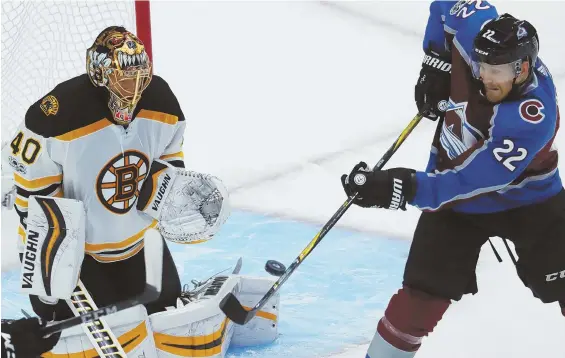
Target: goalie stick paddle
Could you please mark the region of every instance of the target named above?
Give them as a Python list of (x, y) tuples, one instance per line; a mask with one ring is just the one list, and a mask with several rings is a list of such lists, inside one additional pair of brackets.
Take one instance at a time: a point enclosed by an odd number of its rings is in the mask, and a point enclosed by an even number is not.
[[(254, 307), (249, 310), (243, 307), (234, 294), (228, 293), (220, 302), (219, 307), (229, 319), (238, 324), (243, 325), (250, 321), (257, 313), (280, 288), (301, 263), (306, 258), (350, 207), (359, 193), (356, 193), (348, 198), (330, 219), (314, 237), (298, 256)], [(400, 135), (375, 166), (373, 170), (380, 170), (398, 149), (412, 131), (418, 124), (423, 117), (419, 112), (410, 122)]]
[(66, 319), (53, 324), (49, 324), (42, 330), (43, 336), (49, 335), (80, 324), (84, 324), (95, 321), (102, 317), (142, 304), (146, 304), (154, 301), (158, 299), (161, 293), (163, 258), (163, 240), (159, 232), (154, 229), (150, 229), (145, 233), (144, 242), (144, 257), (146, 269), (146, 285), (144, 291), (135, 297), (118, 302), (81, 315)]

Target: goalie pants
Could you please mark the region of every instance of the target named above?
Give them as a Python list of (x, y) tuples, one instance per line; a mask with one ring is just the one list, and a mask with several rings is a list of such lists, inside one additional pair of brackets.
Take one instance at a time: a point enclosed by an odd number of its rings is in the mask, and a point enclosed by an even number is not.
[[(96, 304), (99, 308), (122, 300), (130, 298), (144, 290), (146, 282), (145, 273), (144, 248), (135, 255), (125, 260), (108, 263), (102, 263), (95, 260), (90, 256), (86, 255), (82, 265), (80, 277)], [(168, 306), (176, 306), (176, 301), (181, 293), (181, 285), (178, 273), (172, 257), (166, 243), (163, 244), (163, 252), (162, 292), (158, 300), (146, 305), (148, 314), (164, 310)], [(52, 320), (54, 313), (56, 321), (74, 316), (72, 312), (65, 301), (61, 300), (55, 305), (50, 305), (43, 302), (36, 296), (30, 294), (30, 302), (36, 314), (45, 320)]]
[(478, 292), (475, 271), (481, 247), (487, 242), (488, 238), (497, 236), (509, 240), (514, 244), (518, 258), (516, 269), (520, 278), (536, 297), (545, 303), (558, 301), (565, 302), (565, 189), (556, 195), (543, 202), (498, 213), (484, 214), (463, 214), (450, 210), (422, 213), (415, 231), (404, 273), (404, 285), (444, 299), (458, 300), (465, 294)]

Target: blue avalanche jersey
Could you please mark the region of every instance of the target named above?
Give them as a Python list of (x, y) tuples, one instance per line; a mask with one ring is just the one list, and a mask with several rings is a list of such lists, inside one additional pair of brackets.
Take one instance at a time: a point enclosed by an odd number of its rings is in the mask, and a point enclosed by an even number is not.
[(472, 213), (489, 213), (502, 211), (543, 201), (564, 189), (557, 168), (557, 151), (553, 143), (559, 126), (559, 114), (554, 83), (548, 69), (538, 57), (531, 81), (521, 87), (518, 95), (497, 104), (490, 104), (482, 94), (482, 86), (475, 78), (477, 67), (472, 58), (473, 41), (484, 23), (498, 17), (497, 8), (485, 1), (434, 1), (430, 7), (430, 13), (423, 45), (424, 49), (431, 48), (437, 51), (449, 51), (452, 57), (451, 90), (445, 120), (439, 123), (434, 139), (429, 162), (426, 172), (416, 172), (417, 192), (411, 204), (427, 212), (449, 208), (459, 212)]

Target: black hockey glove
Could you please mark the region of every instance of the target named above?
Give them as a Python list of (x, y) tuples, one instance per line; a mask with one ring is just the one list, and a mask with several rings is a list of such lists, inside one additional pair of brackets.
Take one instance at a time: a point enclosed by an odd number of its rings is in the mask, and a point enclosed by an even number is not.
[(450, 93), (451, 67), (451, 54), (447, 52), (441, 54), (428, 49), (422, 62), (422, 68), (417, 82), (415, 88), (415, 99), (418, 111), (423, 113), (424, 116), (432, 120), (443, 119), (445, 115)]
[(415, 180), (413, 177), (414, 169), (396, 168), (385, 170), (372, 171), (365, 162), (359, 162), (353, 169), (349, 175), (342, 175), (341, 182), (347, 196), (352, 196), (355, 192), (359, 193), (353, 203), (364, 208), (371, 207), (376, 207), (394, 210), (401, 209), (406, 211), (406, 203), (410, 201), (415, 194)]
[(42, 354), (51, 350), (57, 343), (60, 337), (60, 332), (52, 335), (46, 338), (42, 337), (41, 328), (46, 324), (35, 317), (33, 318), (26, 318), (12, 321), (8, 320), (2, 320), (2, 356), (19, 358), (38, 357)]

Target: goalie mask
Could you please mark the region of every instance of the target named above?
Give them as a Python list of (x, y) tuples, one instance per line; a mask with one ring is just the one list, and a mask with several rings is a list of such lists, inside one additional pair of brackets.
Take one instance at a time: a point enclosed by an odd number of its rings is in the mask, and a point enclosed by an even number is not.
[(108, 105), (115, 121), (121, 124), (129, 124), (133, 118), (133, 112), (143, 92), (150, 83), (152, 76), (152, 66), (142, 41), (123, 27), (113, 26), (105, 29), (98, 35), (94, 43), (87, 51), (86, 63), (88, 76), (93, 84), (98, 87), (106, 87), (110, 93), (110, 97)]

